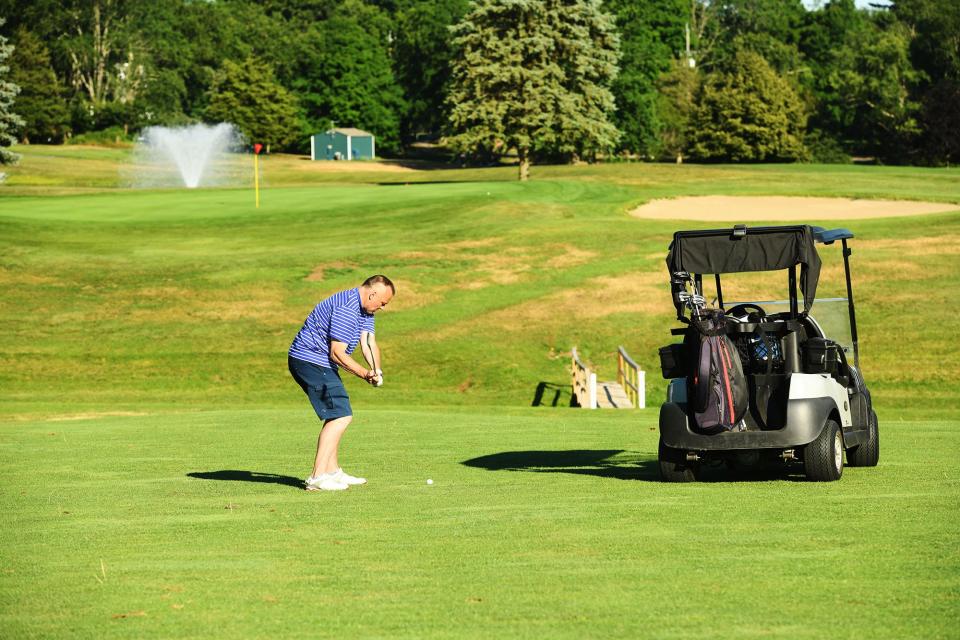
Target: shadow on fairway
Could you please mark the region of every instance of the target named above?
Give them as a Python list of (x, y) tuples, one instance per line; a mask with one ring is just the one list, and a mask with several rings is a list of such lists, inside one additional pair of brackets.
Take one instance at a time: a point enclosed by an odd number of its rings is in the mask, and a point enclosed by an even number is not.
[(189, 477), (208, 480), (229, 481), (236, 481), (277, 484), (294, 487), (298, 489), (303, 489), (304, 481), (300, 479), (289, 476), (274, 474), (239, 470), (219, 470), (221, 471), (197, 472), (193, 472), (185, 474)]
[(658, 460), (617, 458), (611, 459), (623, 453), (623, 450), (567, 450), (565, 451), (523, 451), (503, 452), (470, 459), (460, 463), (466, 466), (486, 469), (492, 471), (520, 471), (540, 473), (567, 473), (625, 480), (659, 481)]

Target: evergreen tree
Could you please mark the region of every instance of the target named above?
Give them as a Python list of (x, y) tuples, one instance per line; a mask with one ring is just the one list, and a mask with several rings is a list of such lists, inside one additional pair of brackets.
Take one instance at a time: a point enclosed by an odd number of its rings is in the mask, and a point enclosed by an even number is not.
[[(18, 85), (6, 79), (10, 69), (7, 63), (14, 47), (7, 43), (7, 38), (0, 36), (0, 164), (14, 164), (19, 160), (19, 156), (8, 149), (17, 139), (12, 133), (24, 124), (24, 120), (13, 111), (13, 106), (20, 89)], [(0, 27), (5, 21), (0, 17)]]
[(21, 139), (25, 142), (61, 143), (68, 129), (69, 115), (63, 96), (63, 89), (51, 65), (49, 52), (40, 40), (32, 33), (21, 27), (16, 34), (16, 47), (11, 58), (11, 80), (22, 88), (16, 103), (18, 112), (22, 114), (25, 123), (20, 130)]
[(285, 147), (295, 140), (300, 130), (298, 119), (298, 107), (295, 97), (279, 84), (268, 66), (249, 57), (241, 65), (227, 60), (214, 80), (205, 114), (207, 121), (233, 123), (253, 143), (262, 143), (270, 150), (271, 146)]
[(803, 104), (793, 87), (778, 75), (760, 55), (749, 51), (740, 51), (734, 56), (731, 71), (710, 73), (705, 79), (697, 99), (697, 107), (691, 123), (691, 155), (700, 161), (777, 162), (801, 160), (808, 156), (802, 140), (807, 118)]
[(533, 154), (592, 155), (615, 146), (619, 133), (609, 119), (616, 107), (609, 87), (617, 73), (619, 41), (612, 17), (600, 10), (599, 0), (475, 0), (461, 22), (453, 28), (456, 51), (452, 83), (448, 101), (451, 109), (450, 122), (455, 133), (449, 143), (463, 152), (502, 155), (513, 148), (519, 159), (519, 180), (527, 180)]

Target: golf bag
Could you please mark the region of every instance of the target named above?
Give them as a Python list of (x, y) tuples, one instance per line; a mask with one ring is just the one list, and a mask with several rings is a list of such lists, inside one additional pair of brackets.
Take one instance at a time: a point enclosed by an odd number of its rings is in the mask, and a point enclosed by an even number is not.
[(742, 418), (748, 408), (749, 393), (738, 351), (726, 334), (726, 319), (721, 311), (709, 309), (691, 320), (692, 329), (688, 334), (691, 355), (694, 355), (691, 373), (688, 377), (688, 396), (691, 400), (693, 417), (699, 430), (706, 433), (714, 433), (740, 428)]

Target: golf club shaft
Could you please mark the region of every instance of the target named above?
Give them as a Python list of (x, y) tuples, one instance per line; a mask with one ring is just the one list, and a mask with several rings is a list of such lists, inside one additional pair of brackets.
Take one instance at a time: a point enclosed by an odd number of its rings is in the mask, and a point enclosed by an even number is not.
[(370, 363), (373, 368), (375, 373), (379, 371), (376, 360), (373, 348), (370, 339), (370, 335), (369, 331), (366, 335), (366, 343), (370, 358)]

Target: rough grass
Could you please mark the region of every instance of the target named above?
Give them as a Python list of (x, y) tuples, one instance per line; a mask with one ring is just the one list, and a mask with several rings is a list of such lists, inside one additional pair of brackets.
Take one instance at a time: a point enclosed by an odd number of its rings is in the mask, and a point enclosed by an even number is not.
[[(226, 405), (276, 402), (287, 392), (282, 353), (315, 301), (381, 270), (397, 280), (401, 293), (380, 323), (391, 386), (383, 395), (387, 403), (530, 404), (540, 383), (563, 384), (567, 378), (567, 354), (575, 344), (606, 379), (613, 377), (616, 347), (622, 344), (648, 372), (647, 390), (653, 404), (662, 392), (655, 349), (669, 341), (672, 321), (663, 257), (677, 222), (639, 220), (626, 214), (636, 203), (665, 188), (640, 186), (672, 172), (672, 194), (702, 189), (705, 175), (713, 192), (739, 193), (772, 177), (819, 194), (842, 182), (847, 196), (874, 187), (880, 172), (900, 176), (886, 184), (885, 197), (912, 197), (931, 184), (960, 200), (960, 172), (952, 170), (805, 167), (691, 167), (611, 165), (605, 167), (541, 168), (554, 177), (530, 182), (457, 182), (458, 171), (416, 172), (455, 181), (404, 185), (334, 185), (268, 189), (258, 210), (246, 190), (105, 191), (81, 196), (0, 198), (0, 281), (8, 291), (0, 302), (0, 381), (7, 391), (0, 413), (18, 415), (96, 410), (105, 402), (133, 411), (144, 403)], [(955, 214), (879, 220), (799, 221), (850, 227), (856, 232), (853, 261), (864, 370), (881, 407), (947, 416), (960, 393), (942, 381), (960, 376), (957, 342), (938, 327), (958, 294), (960, 220)], [(844, 293), (837, 247), (826, 249), (822, 293)], [(782, 282), (777, 280), (761, 297), (782, 297)], [(28, 153), (20, 170), (29, 170), (34, 160)]]
[(946, 638), (955, 635), (960, 558), (955, 510), (958, 494), (956, 421), (885, 422), (882, 464), (874, 469), (846, 469), (840, 483), (808, 484), (797, 470), (742, 476), (718, 470), (698, 485), (665, 485), (655, 477), (656, 412), (616, 413), (549, 410), (375, 410), (372, 391), (358, 390), (359, 416), (343, 452), (352, 470), (369, 475), (370, 484), (339, 494), (308, 494), (297, 487), (315, 439), (308, 409), (195, 412), (54, 422), (33, 421), (2, 429), (0, 447), (6, 478), (0, 502), (8, 522), (0, 534), (0, 628), (5, 638), (79, 638), (476, 637), (823, 638)]
[[(698, 193), (828, 195), (960, 201), (960, 171), (870, 167), (685, 167), (638, 165), (537, 168), (533, 183), (508, 182), (512, 169), (466, 170), (333, 174), (298, 172), (295, 158), (273, 158), (292, 169), (274, 174), (257, 210), (249, 190), (140, 191), (116, 188), (122, 150), (28, 148), (0, 198), (0, 458), (6, 473), (0, 503), (11, 524), (0, 531), (0, 636), (7, 637), (465, 637), (771, 637), (950, 637), (958, 614), (957, 407), (960, 354), (950, 324), (958, 292), (960, 219), (956, 214), (866, 221), (797, 221), (852, 227), (862, 362), (882, 423), (881, 467), (847, 470), (839, 483), (815, 486), (792, 474), (733, 478), (717, 470), (705, 484), (677, 487), (655, 483), (656, 411), (663, 392), (656, 354), (673, 325), (663, 258), (673, 230), (694, 224), (638, 220), (626, 213), (649, 198)], [(400, 294), (377, 322), (389, 383), (378, 391), (349, 382), (358, 417), (347, 438), (343, 460), (372, 483), (342, 495), (309, 495), (293, 486), (308, 471), (316, 423), (285, 370), (285, 349), (318, 299), (381, 270), (397, 280)], [(611, 413), (524, 407), (534, 400), (567, 404), (569, 349), (575, 345), (611, 379), (620, 343), (647, 369), (648, 411)], [(839, 276), (835, 255), (824, 276)], [(52, 187), (24, 187), (42, 178)]]

